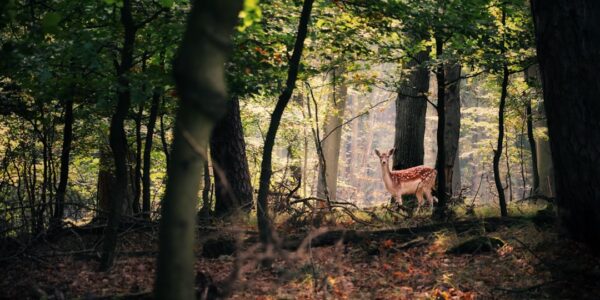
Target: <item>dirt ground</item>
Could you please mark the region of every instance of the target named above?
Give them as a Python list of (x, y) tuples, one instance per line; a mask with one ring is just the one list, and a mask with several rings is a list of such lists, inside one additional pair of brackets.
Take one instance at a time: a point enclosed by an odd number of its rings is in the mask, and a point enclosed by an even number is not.
[[(391, 238), (313, 248), (291, 261), (276, 259), (269, 268), (254, 266), (244, 269), (232, 290), (231, 299), (598, 299), (600, 295), (600, 260), (590, 254), (585, 247), (562, 236), (552, 226), (540, 228), (530, 221), (483, 234), (498, 238), (505, 242), (503, 247), (487, 252), (460, 254), (446, 254), (448, 249), (482, 232), (468, 232), (458, 233), (449, 228), (418, 234), (409, 242)], [(110, 272), (98, 272), (98, 254), (100, 235), (66, 232), (56, 239), (39, 242), (24, 251), (0, 258), (0, 299), (73, 299), (148, 298), (151, 293), (156, 271), (157, 235), (155, 230), (127, 230), (121, 234), (118, 259)], [(234, 267), (235, 257), (223, 255), (213, 259), (203, 258), (200, 254), (202, 245), (198, 243), (196, 268), (217, 286), (228, 277)]]

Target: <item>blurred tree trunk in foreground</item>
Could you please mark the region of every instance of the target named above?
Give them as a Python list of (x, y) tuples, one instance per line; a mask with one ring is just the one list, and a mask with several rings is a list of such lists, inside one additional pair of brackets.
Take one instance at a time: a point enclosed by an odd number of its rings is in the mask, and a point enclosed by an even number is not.
[(238, 20), (238, 15), (244, 4), (241, 0), (220, 1), (195, 1), (192, 7), (183, 41), (174, 64), (174, 73), (180, 100), (180, 107), (176, 119), (173, 146), (168, 174), (166, 191), (162, 206), (157, 277), (155, 294), (157, 299), (195, 299), (194, 239), (199, 186), (202, 179), (204, 161), (208, 159), (206, 149), (213, 126), (225, 113), (227, 105), (227, 96), (224, 69), (231, 41), (231, 35)]

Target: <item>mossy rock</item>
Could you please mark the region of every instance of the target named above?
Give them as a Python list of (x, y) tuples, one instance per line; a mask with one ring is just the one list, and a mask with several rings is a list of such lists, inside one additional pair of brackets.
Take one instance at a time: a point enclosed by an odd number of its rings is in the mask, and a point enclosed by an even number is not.
[(208, 239), (203, 245), (202, 253), (202, 257), (209, 258), (217, 258), (222, 255), (233, 255), (236, 250), (236, 243), (234, 239), (230, 237), (219, 237), (217, 238)]
[(450, 249), (445, 253), (452, 254), (473, 254), (494, 251), (504, 246), (505, 242), (497, 238), (484, 236), (478, 236), (473, 238), (459, 244)]

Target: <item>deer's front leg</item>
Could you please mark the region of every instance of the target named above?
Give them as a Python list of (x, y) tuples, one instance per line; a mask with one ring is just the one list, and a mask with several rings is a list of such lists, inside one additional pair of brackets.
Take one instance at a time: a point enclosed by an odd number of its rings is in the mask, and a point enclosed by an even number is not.
[(397, 203), (401, 206), (403, 206), (403, 202), (402, 195), (401, 193), (397, 193), (394, 197), (395, 198)]

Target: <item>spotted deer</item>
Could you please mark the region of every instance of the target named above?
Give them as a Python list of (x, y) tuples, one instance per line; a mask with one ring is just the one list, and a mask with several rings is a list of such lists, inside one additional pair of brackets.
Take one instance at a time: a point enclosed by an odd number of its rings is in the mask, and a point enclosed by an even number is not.
[(434, 187), (437, 173), (435, 169), (425, 166), (418, 166), (402, 170), (398, 170), (390, 171), (389, 166), (389, 160), (396, 149), (393, 148), (387, 152), (381, 153), (376, 149), (375, 153), (379, 158), (382, 171), (383, 180), (386, 188), (397, 202), (402, 206), (402, 195), (416, 195), (418, 202), (418, 206), (417, 211), (419, 211), (423, 202), (423, 195), (427, 199), (431, 208), (433, 209), (433, 201), (432, 190)]

